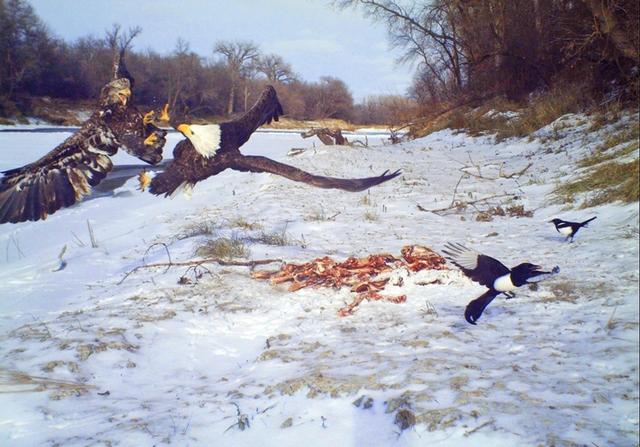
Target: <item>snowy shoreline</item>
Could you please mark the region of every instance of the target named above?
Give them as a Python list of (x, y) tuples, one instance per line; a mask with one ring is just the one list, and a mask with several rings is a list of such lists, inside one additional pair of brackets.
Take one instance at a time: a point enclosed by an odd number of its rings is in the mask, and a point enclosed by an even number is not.
[[(316, 189), (272, 175), (227, 171), (196, 186), (192, 200), (160, 198), (138, 192), (133, 178), (111, 193), (56, 212), (45, 221), (0, 226), (0, 359), (0, 444), (15, 446), (52, 445), (382, 445), (416, 446), (423, 445), (636, 445), (638, 437), (638, 216), (638, 204), (609, 204), (587, 209), (568, 209), (549, 200), (555, 185), (581, 174), (575, 165), (612, 133), (612, 124), (592, 133), (576, 117), (563, 117), (564, 128), (554, 123), (536, 132), (536, 139), (494, 142), (492, 137), (474, 137), (446, 130), (401, 145), (378, 145), (385, 135), (372, 137), (368, 148), (323, 147), (292, 132), (269, 129), (254, 135), (242, 152), (266, 155), (326, 176), (367, 176), (401, 168), (403, 176), (360, 194)], [(186, 269), (138, 271), (119, 284), (126, 273), (140, 264), (167, 261), (166, 245), (173, 261), (195, 259), (194, 250), (209, 238), (234, 237), (247, 241), (251, 259), (278, 258), (301, 263), (326, 254), (336, 259), (382, 252), (397, 253), (403, 245), (421, 244), (439, 251), (447, 241), (457, 241), (512, 265), (525, 261), (561, 267), (561, 274), (534, 289), (520, 289), (515, 300), (495, 299), (475, 328), (463, 320), (464, 305), (483, 291), (454, 268), (430, 286), (431, 273), (396, 272), (407, 303), (366, 302), (350, 317), (340, 318), (335, 313), (354, 297), (348, 289), (305, 289), (294, 292), (250, 278), (248, 268), (211, 266), (188, 285), (177, 284)], [(31, 162), (64, 139), (64, 132), (1, 132), (0, 170)], [(470, 201), (497, 196), (485, 205), (522, 205), (533, 217), (498, 216), (479, 222), (473, 205), (441, 215), (417, 209), (442, 209), (452, 204), (452, 197)], [(599, 216), (568, 245), (548, 222), (552, 217), (582, 219)], [(402, 409), (415, 414), (416, 424), (403, 432), (394, 421)], [(287, 235), (281, 246), (256, 242), (261, 234)], [(471, 159), (487, 180), (461, 174)], [(169, 155), (180, 136), (172, 132), (164, 151)], [(291, 147), (312, 148), (293, 158), (285, 156)], [(518, 172), (532, 162), (532, 168), (514, 179), (499, 174)], [(118, 153), (114, 162), (127, 165), (133, 159)], [(90, 246), (89, 221), (97, 247)], [(65, 246), (63, 270), (58, 258)]]

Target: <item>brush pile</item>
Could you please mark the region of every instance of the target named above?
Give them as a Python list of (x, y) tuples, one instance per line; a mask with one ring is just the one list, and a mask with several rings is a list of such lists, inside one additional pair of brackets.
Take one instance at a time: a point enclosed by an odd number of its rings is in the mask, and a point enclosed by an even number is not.
[(446, 269), (444, 258), (434, 251), (426, 247), (417, 245), (404, 246), (401, 251), (401, 258), (386, 253), (370, 255), (362, 258), (350, 257), (342, 262), (338, 262), (328, 257), (324, 257), (302, 264), (284, 264), (280, 270), (274, 271), (261, 270), (251, 273), (254, 279), (270, 280), (273, 285), (290, 282), (289, 291), (294, 291), (308, 287), (328, 287), (333, 288), (350, 287), (351, 291), (357, 293), (356, 298), (349, 304), (338, 311), (338, 316), (345, 316), (353, 314), (355, 308), (364, 300), (383, 300), (399, 303), (406, 301), (406, 295), (387, 296), (380, 294), (390, 280), (390, 276), (380, 277), (380, 275), (397, 269), (404, 268), (412, 272), (416, 272), (427, 269), (440, 270)]

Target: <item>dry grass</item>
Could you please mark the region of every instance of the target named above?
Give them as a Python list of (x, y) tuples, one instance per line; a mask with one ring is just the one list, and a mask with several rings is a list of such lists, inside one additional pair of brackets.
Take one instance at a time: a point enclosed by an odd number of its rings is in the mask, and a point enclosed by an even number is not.
[(307, 221), (318, 222), (325, 221), (329, 220), (327, 215), (324, 209), (320, 208), (321, 209), (315, 209), (313, 210), (308, 214), (304, 216), (304, 220)]
[[(577, 112), (586, 106), (585, 95), (578, 87), (552, 90), (526, 104), (517, 104), (501, 98), (492, 99), (476, 109), (472, 109), (467, 106), (463, 106), (441, 115), (425, 124), (422, 129), (411, 131), (416, 136), (422, 136), (446, 128), (458, 129), (463, 130), (473, 136), (488, 134), (494, 134), (497, 141), (513, 137), (524, 137), (549, 124), (565, 114)], [(518, 116), (508, 117), (503, 112), (518, 111)]]
[(201, 221), (202, 222), (192, 222), (184, 226), (180, 232), (176, 237), (179, 239), (185, 239), (193, 237), (202, 236), (213, 235), (215, 227), (213, 223)]
[(377, 221), (379, 218), (378, 214), (372, 211), (366, 211), (363, 216), (365, 220), (373, 222)]
[(607, 138), (601, 146), (597, 148), (595, 152), (590, 156), (582, 160), (579, 164), (582, 168), (591, 166), (620, 157), (628, 155), (632, 153), (639, 148), (638, 139), (640, 135), (640, 125), (636, 122), (632, 127), (623, 130)]
[(228, 226), (232, 228), (240, 228), (246, 230), (252, 231), (261, 229), (263, 226), (258, 223), (252, 223), (248, 221), (242, 217), (236, 217), (228, 220)]
[(554, 192), (559, 203), (574, 203), (578, 194), (588, 194), (586, 199), (579, 205), (583, 208), (619, 201), (626, 203), (634, 202), (640, 200), (639, 182), (640, 172), (637, 158), (631, 161), (622, 163), (614, 160), (633, 154), (639, 147), (638, 139), (640, 134), (640, 127), (638, 123), (634, 123), (630, 128), (619, 128), (617, 132), (608, 137), (595, 151), (592, 155), (580, 161), (578, 165), (584, 168), (590, 168), (586, 173), (576, 180), (559, 186)]
[(244, 242), (236, 237), (229, 238), (221, 237), (222, 238), (212, 239), (207, 241), (196, 249), (196, 255), (207, 258), (233, 259), (234, 258), (247, 258), (249, 255), (249, 249), (245, 246)]
[(77, 395), (83, 394), (94, 387), (93, 385), (63, 380), (50, 379), (46, 377), (36, 376), (21, 372), (0, 369), (0, 393), (33, 392), (37, 392), (49, 390), (55, 390), (59, 392), (66, 392), (70, 394)]
[(496, 138), (501, 139), (512, 137), (521, 137), (529, 135), (539, 129), (549, 124), (565, 114), (577, 112), (585, 106), (584, 95), (580, 88), (573, 88), (559, 89), (553, 90), (533, 101), (527, 108), (523, 109), (520, 115), (517, 119), (510, 121), (507, 126), (504, 126), (497, 131)]
[(365, 206), (371, 206), (372, 204), (371, 195), (370, 197), (370, 192), (369, 192), (363, 196), (360, 201), (361, 204)]
[(554, 192), (559, 203), (573, 203), (577, 194), (591, 193), (585, 201), (581, 204), (581, 208), (586, 208), (608, 203), (619, 201), (626, 203), (634, 202), (640, 200), (640, 188), (639, 184), (640, 172), (638, 159), (627, 163), (607, 162), (599, 165), (575, 181), (561, 185)]
[(294, 245), (292, 240), (287, 233), (286, 228), (281, 232), (274, 232), (270, 233), (262, 232), (259, 236), (255, 237), (248, 238), (249, 241), (256, 243), (260, 243), (265, 245), (278, 246), (283, 246)]

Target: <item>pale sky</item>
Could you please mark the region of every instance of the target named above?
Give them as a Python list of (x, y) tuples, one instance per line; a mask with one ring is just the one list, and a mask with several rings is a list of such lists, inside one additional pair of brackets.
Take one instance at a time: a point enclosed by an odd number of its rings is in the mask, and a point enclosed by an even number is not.
[(412, 80), (412, 68), (394, 63), (399, 52), (390, 50), (384, 25), (373, 22), (357, 9), (340, 10), (332, 7), (329, 0), (212, 0), (28, 0), (38, 15), (55, 35), (69, 41), (88, 34), (103, 38), (105, 30), (117, 22), (125, 29), (139, 25), (144, 30), (134, 41), (134, 50), (139, 51), (149, 49), (168, 55), (174, 48), (179, 37), (187, 40), (192, 50), (203, 57), (213, 58), (213, 45), (218, 40), (249, 40), (258, 44), (264, 53), (280, 54), (305, 81), (316, 81), (323, 75), (335, 76), (345, 81), (357, 102), (372, 94), (404, 94)]

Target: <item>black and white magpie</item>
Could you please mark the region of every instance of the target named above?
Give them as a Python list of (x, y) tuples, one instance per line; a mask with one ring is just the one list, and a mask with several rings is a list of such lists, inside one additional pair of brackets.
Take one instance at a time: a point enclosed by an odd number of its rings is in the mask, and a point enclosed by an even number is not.
[[(529, 263), (522, 263), (510, 269), (494, 258), (484, 255), (457, 243), (448, 243), (443, 251), (448, 259), (455, 265), (459, 267), (466, 276), (478, 283), (489, 288), (483, 295), (469, 302), (465, 310), (465, 318), (468, 323), (475, 324), (491, 301), (501, 293), (506, 295), (507, 299), (515, 297), (514, 290), (527, 283), (539, 281), (545, 277), (559, 272), (559, 266), (554, 267), (551, 271), (542, 271), (540, 266)], [(532, 277), (537, 279), (532, 281)]]
[(562, 235), (566, 237), (565, 240), (570, 240), (570, 242), (573, 242), (573, 238), (580, 228), (587, 226), (588, 223), (594, 220), (597, 216), (593, 217), (580, 223), (576, 222), (565, 221), (557, 218), (555, 218), (550, 221), (549, 222), (554, 224), (557, 231)]

